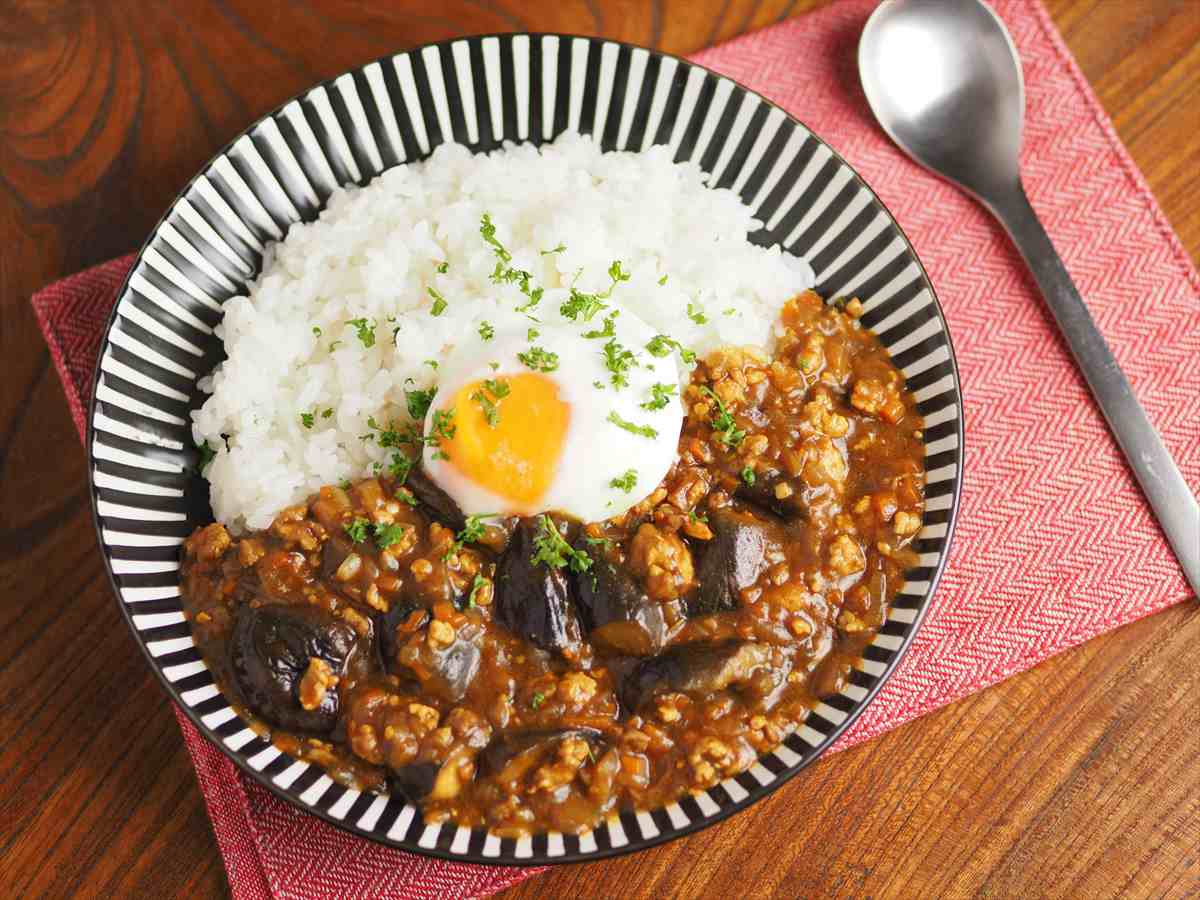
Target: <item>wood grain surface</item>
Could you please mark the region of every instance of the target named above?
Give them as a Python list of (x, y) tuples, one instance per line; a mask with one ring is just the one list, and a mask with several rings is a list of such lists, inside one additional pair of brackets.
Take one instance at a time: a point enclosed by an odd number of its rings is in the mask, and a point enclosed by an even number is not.
[[(320, 79), (400, 47), (472, 32), (534, 28), (613, 36), (682, 53), (820, 5), (804, 0), (275, 0), (144, 0), (0, 0), (0, 545), (0, 896), (214, 897), (229, 894), (222, 863), (168, 702), (127, 634), (105, 580), (90, 520), (82, 452), (27, 299), (52, 279), (136, 248), (181, 186), (227, 140), (281, 100)], [(1195, 897), (1200, 888), (1200, 605), (1177, 607), (1098, 639), (973, 697), (817, 765), (751, 811), (693, 837), (623, 859), (556, 870), (511, 890), (509, 897), (1037, 897)], [(1200, 254), (1200, 0), (1049, 0), (1052, 15), (1193, 259)]]

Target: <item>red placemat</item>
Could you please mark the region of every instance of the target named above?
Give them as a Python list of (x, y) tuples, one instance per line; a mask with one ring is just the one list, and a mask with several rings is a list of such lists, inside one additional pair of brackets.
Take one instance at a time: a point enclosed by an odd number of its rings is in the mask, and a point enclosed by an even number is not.
[[(875, 0), (845, 0), (825, 9), (702, 52), (695, 59), (765, 94), (811, 126), (859, 171), (897, 217), (927, 268), (949, 320), (964, 386), (967, 444), (962, 508), (952, 556), (930, 614), (903, 665), (834, 750), (850, 746), (1031, 666), (1054, 653), (1189, 597), (1187, 586), (1018, 258), (1001, 231), (975, 203), (907, 161), (874, 126), (860, 90), (854, 63), (857, 38)], [(1029, 194), (1093, 314), (1193, 489), (1200, 483), (1200, 279), (1040, 4), (1030, 0), (994, 0), (1022, 56), (1028, 98), (1023, 170)], [(246, 779), (179, 715), (236, 898), (367, 895), (375, 897), (485, 896), (539, 871), (453, 864), (380, 847), (300, 813)], [(32, 298), (80, 433), (101, 331), (132, 258), (126, 256), (56, 283)]]

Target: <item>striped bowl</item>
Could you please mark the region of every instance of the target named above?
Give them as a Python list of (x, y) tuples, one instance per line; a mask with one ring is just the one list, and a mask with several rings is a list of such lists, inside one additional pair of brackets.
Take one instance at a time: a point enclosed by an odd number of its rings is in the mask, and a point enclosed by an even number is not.
[[(185, 188), (143, 246), (108, 324), (94, 387), (88, 434), (89, 474), (100, 543), (123, 616), (162, 684), (204, 735), (250, 777), (303, 810), (369, 839), (416, 852), (463, 861), (533, 864), (593, 859), (639, 849), (697, 830), (752, 804), (812, 762), (861, 713), (904, 654), (928, 607), (951, 541), (961, 485), (962, 411), (958, 375), (944, 317), (923, 268), (894, 220), (852, 168), (806, 127), (760, 96), (728, 79), (678, 58), (611, 41), (558, 35), (506, 35), (460, 39), (389, 56), (319, 85), (260, 120), (230, 144)], [(418, 810), (396, 798), (360, 793), (333, 783), (320, 768), (292, 758), (251, 732), (220, 692), (192, 640), (180, 603), (179, 548), (185, 535), (213, 518), (188, 428), (189, 414), (203, 399), (195, 384), (222, 358), (214, 332), (225, 300), (244, 291), (261, 266), (263, 250), (295, 221), (314, 219), (336, 185), (367, 182), (386, 168), (424, 157), (450, 139), (486, 152), (506, 141), (540, 143), (572, 129), (599, 136), (605, 149), (638, 149), (665, 143), (679, 160), (698, 160), (714, 186), (733, 188), (764, 225), (750, 239), (765, 245), (777, 243), (811, 261), (822, 296), (858, 295), (866, 309), (861, 321), (878, 335), (904, 373), (926, 419), (927, 515), (916, 546), (921, 558), (842, 692), (820, 702), (804, 725), (746, 772), (661, 809), (620, 813), (585, 836), (546, 833), (515, 840), (452, 825), (425, 825)]]

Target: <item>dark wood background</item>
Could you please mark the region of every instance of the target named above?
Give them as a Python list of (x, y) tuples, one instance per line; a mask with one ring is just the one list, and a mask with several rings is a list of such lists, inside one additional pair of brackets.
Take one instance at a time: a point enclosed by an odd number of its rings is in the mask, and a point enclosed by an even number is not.
[[(53, 279), (137, 247), (177, 191), (221, 145), (261, 114), (308, 84), (395, 49), (460, 33), (531, 28), (602, 34), (684, 53), (820, 4), (811, 0), (397, 0), (190, 0), (186, 2), (0, 0), (0, 585), (0, 894), (212, 897), (229, 893), (220, 857), (169, 705), (120, 621), (94, 545), (80, 446), (27, 301), (30, 293)], [(556, 870), (515, 888), (510, 897), (797, 896), (1183, 897), (1200, 895), (1200, 605), (1177, 607), (1099, 639), (964, 701), (819, 764), (753, 810), (691, 838), (623, 859)], [(1052, 15), (1193, 259), (1200, 255), (1200, 0), (1049, 0)]]

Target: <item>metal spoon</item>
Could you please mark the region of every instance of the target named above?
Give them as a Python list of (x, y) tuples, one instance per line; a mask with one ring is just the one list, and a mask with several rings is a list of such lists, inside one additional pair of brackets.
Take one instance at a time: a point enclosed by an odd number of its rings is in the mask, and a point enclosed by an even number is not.
[(883, 0), (868, 20), (859, 43), (858, 64), (867, 99), (878, 122), (899, 147), (921, 165), (974, 195), (1004, 226), (1032, 272), (1055, 319), (1175, 553), (1192, 590), (1200, 595), (1200, 507), (1121, 371), (1026, 196), (1018, 171), (1025, 105), (1023, 79), (1018, 54), (1003, 23), (990, 7), (979, 0)]

